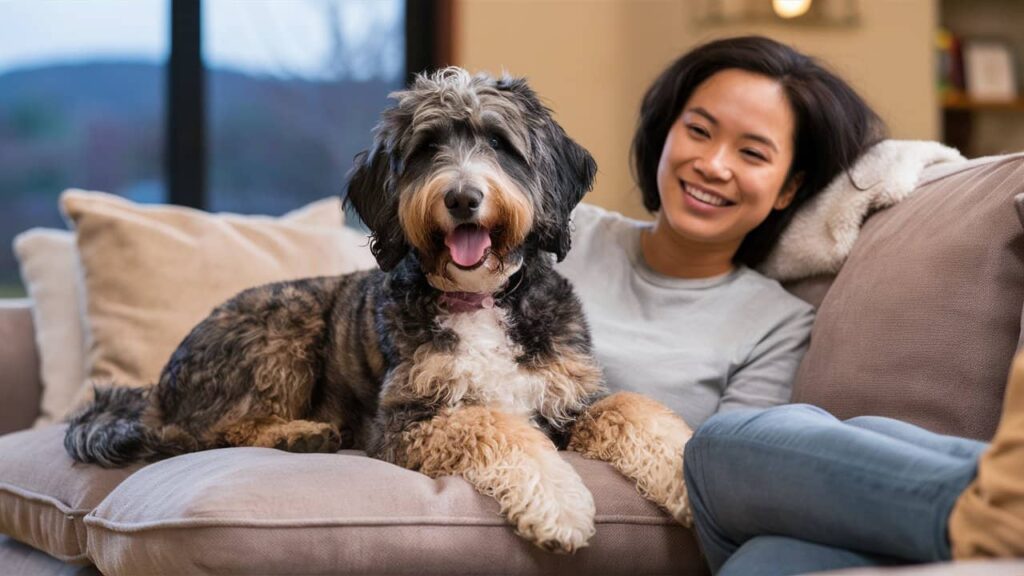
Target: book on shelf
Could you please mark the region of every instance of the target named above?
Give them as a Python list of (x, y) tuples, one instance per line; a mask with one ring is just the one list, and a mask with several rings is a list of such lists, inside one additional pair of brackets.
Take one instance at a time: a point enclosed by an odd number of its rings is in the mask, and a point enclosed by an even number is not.
[(960, 37), (947, 29), (941, 27), (937, 30), (935, 45), (937, 53), (937, 80), (940, 97), (945, 100), (963, 98), (966, 94), (966, 86), (963, 65), (962, 43)]
[(988, 38), (964, 38), (946, 28), (939, 27), (935, 38), (936, 62), (937, 66), (936, 75), (937, 86), (940, 98), (949, 107), (969, 107), (975, 104), (997, 105), (1018, 103), (1019, 99), (1014, 59), (1009, 43)]

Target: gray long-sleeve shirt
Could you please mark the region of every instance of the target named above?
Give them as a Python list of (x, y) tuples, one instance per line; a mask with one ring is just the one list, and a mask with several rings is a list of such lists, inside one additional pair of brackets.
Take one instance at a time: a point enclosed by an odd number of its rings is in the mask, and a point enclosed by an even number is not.
[(573, 249), (556, 269), (571, 280), (583, 304), (593, 336), (594, 350), (611, 391), (632, 391), (644, 394), (666, 404), (695, 428), (716, 412), (745, 407), (766, 407), (788, 402), (795, 373), (808, 344), (814, 308), (787, 292), (776, 282), (744, 266), (724, 275), (705, 279), (679, 279), (658, 274), (647, 265), (641, 253), (640, 232), (651, 223), (634, 220), (590, 205), (580, 205), (574, 213)]

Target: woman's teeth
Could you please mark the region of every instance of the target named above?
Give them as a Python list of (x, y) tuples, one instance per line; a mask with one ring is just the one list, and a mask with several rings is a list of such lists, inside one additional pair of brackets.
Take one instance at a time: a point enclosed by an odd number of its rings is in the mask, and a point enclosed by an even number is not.
[(684, 189), (686, 193), (699, 200), (702, 202), (715, 206), (721, 207), (730, 204), (728, 201), (720, 197), (703, 191), (688, 184), (684, 183)]

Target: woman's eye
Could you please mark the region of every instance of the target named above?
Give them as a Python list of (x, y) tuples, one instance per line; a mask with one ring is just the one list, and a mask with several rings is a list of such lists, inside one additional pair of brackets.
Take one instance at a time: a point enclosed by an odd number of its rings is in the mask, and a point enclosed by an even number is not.
[(688, 125), (688, 131), (693, 135), (703, 138), (709, 137), (709, 134), (703, 127), (696, 125)]
[(765, 161), (768, 159), (765, 155), (758, 151), (750, 149), (741, 150), (743, 154), (749, 157), (758, 160)]

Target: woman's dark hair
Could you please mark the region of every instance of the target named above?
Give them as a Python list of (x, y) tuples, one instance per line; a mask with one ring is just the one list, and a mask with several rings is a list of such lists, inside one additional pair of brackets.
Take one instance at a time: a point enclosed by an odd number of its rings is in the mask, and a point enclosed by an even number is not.
[(755, 267), (765, 259), (794, 215), (805, 202), (817, 194), (842, 172), (849, 170), (860, 155), (887, 135), (885, 125), (879, 117), (848, 84), (811, 58), (782, 43), (761, 36), (747, 36), (718, 40), (702, 45), (686, 53), (665, 70), (647, 91), (642, 102), (639, 120), (632, 144), (632, 170), (642, 193), (644, 205), (652, 214), (661, 208), (657, 179), (657, 169), (664, 144), (671, 127), (696, 88), (715, 73), (728, 69), (740, 69), (774, 79), (782, 86), (794, 113), (794, 156), (786, 181), (802, 172), (803, 179), (790, 205), (782, 210), (773, 210), (764, 222), (751, 231), (742, 242), (734, 258), (735, 262)]

